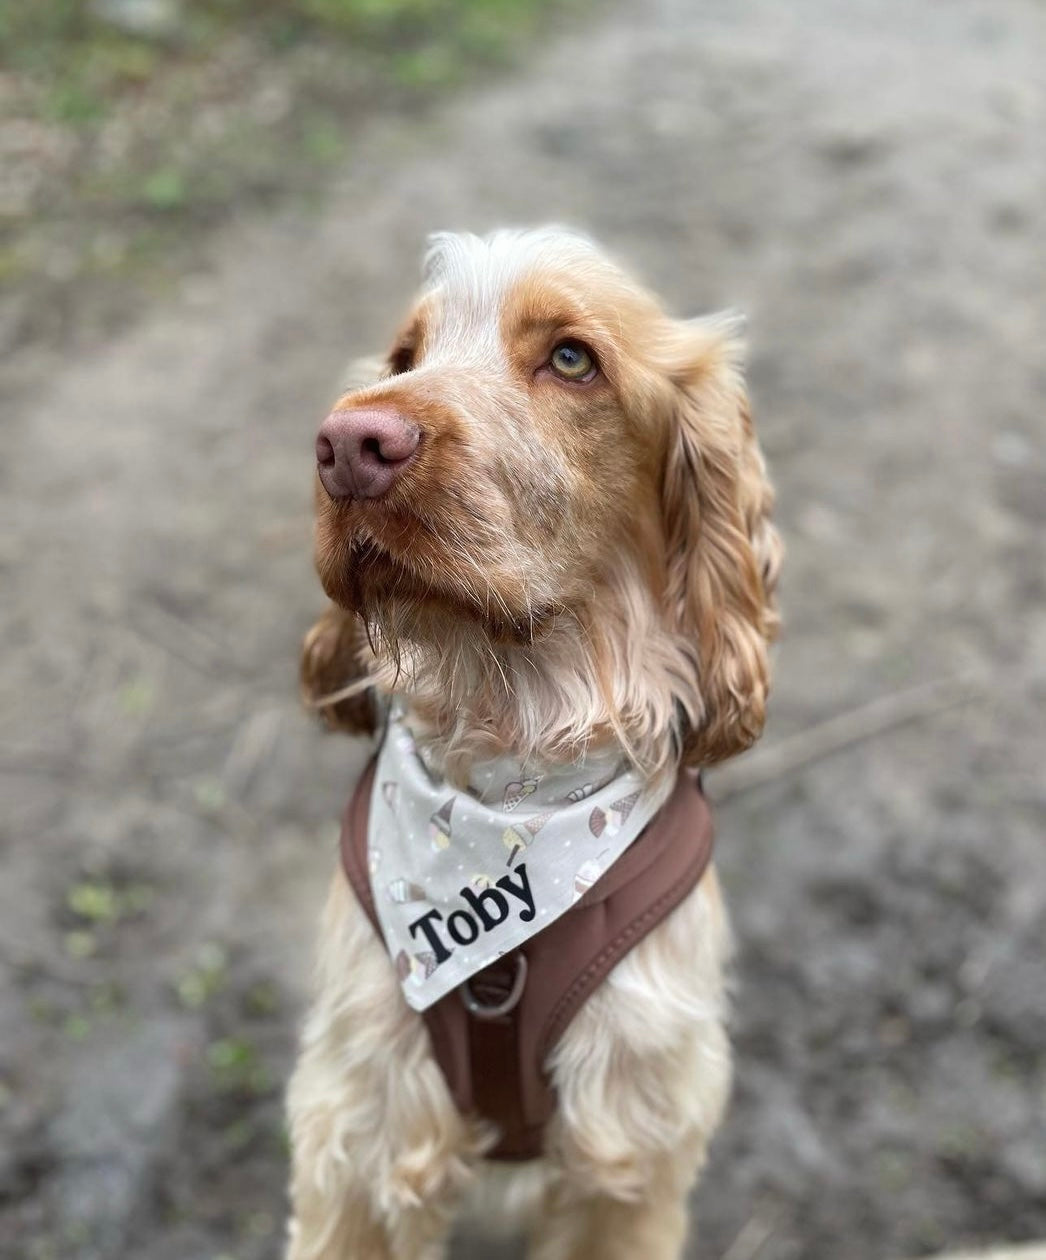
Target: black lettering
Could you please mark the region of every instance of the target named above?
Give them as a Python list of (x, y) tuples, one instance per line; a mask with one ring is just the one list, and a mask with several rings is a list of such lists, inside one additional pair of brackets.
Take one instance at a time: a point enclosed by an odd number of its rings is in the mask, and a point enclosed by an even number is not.
[(496, 881), (497, 886), (516, 897), (523, 902), (525, 909), (520, 911), (520, 919), (525, 922), (535, 919), (536, 909), (527, 874), (525, 864), (521, 863), (513, 873), (519, 877), (519, 884), (518, 888), (513, 882), (512, 875), (504, 875)]
[(441, 922), (443, 917), (439, 911), (433, 909), (429, 911), (414, 922), (409, 925), (409, 931), (412, 938), (416, 936), (417, 931), (421, 929), (433, 950), (437, 966), (450, 958), (452, 951), (446, 948), (433, 925), (428, 922), (431, 918)]
[[(461, 945), (468, 945), (473, 943), (479, 935), (479, 926), (467, 911), (459, 910), (450, 914), (447, 920), (447, 930), (454, 941)], [(467, 931), (471, 934), (465, 935), (465, 929), (457, 926), (458, 922), (467, 925)]]
[[(509, 913), (509, 905), (504, 895), (495, 888), (485, 889), (477, 893), (467, 886), (460, 890), (460, 894), (467, 902), (478, 917), (484, 929), (489, 931), (504, 922)], [(497, 910), (496, 916), (491, 906)]]

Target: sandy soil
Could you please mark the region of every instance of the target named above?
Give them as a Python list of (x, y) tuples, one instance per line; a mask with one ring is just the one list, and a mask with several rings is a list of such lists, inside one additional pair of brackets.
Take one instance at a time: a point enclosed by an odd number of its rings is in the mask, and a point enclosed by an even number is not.
[(974, 697), (745, 788), (718, 778), (720, 856), (738, 936), (735, 1103), (698, 1196), (695, 1256), (866, 1260), (1046, 1234), (1046, 874), (1043, 703), (1046, 698), (1046, 471), (1042, 447), (1046, 412), (1046, 8), (1037, 0), (632, 1), (536, 53), (527, 72), (428, 118), (373, 122), (319, 214), (243, 219), (210, 245), (178, 295), (116, 341), (70, 358), (29, 346), (6, 368), (2, 514), (3, 880), (0, 886), (0, 1254), (20, 1258), (262, 1259), (278, 1255), (286, 1168), (279, 1096), (306, 987), (311, 926), (331, 864), (335, 816), (361, 760), (358, 748), (317, 733), (295, 706), (295, 644), (322, 601), (309, 567), (308, 498), (312, 433), (347, 352), (381, 345), (410, 286), (427, 229), (560, 219), (585, 225), (635, 263), (682, 313), (734, 304), (750, 315), (755, 408), (777, 483), (789, 556), (769, 749), (838, 713), (932, 679), (971, 678)]

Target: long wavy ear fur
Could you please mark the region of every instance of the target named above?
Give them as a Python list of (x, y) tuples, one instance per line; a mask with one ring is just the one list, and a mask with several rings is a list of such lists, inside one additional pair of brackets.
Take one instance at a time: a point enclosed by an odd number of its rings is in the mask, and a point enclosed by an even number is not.
[(753, 429), (740, 368), (742, 345), (736, 321), (721, 318), (677, 324), (672, 369), (675, 397), (662, 490), (663, 519), (667, 549), (667, 597), (674, 628), (695, 651), (696, 695), (681, 697), (681, 709), (694, 715), (683, 734), (682, 760), (688, 765), (708, 765), (747, 749), (762, 732), (769, 681), (767, 649), (779, 626), (774, 597), (781, 556), (781, 542), (769, 518), (774, 497)]
[(352, 734), (370, 734), (375, 730), (375, 718), (372, 694), (369, 688), (333, 703), (323, 704), (324, 700), (366, 677), (362, 659), (365, 637), (360, 620), (356, 615), (332, 604), (305, 636), (302, 647), (300, 673), (302, 697), (307, 706), (315, 709), (328, 728)]

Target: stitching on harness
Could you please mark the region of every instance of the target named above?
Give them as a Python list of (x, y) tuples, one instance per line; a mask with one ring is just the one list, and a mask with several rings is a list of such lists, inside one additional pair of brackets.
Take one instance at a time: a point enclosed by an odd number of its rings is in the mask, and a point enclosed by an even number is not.
[(651, 918), (656, 918), (667, 904), (671, 909), (684, 899), (695, 886), (688, 881), (695, 872), (700, 876), (708, 866), (711, 856), (711, 846), (707, 844), (702, 847), (694, 861), (685, 868), (685, 874), (676, 887), (669, 890), (617, 934), (588, 965), (559, 999), (553, 1009), (539, 1043), (539, 1065), (542, 1072), (547, 1075), (544, 1064), (550, 1045), (555, 1043), (564, 1030), (557, 1027), (565, 1009), (579, 992), (583, 992), (608, 959), (616, 954), (620, 946), (631, 940)]

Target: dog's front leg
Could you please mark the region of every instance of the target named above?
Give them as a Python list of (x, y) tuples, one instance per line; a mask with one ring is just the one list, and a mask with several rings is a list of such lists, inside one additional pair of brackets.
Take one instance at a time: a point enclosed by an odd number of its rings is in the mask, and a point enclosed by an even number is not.
[(692, 1145), (660, 1161), (657, 1169), (647, 1174), (640, 1199), (627, 1200), (610, 1193), (601, 1194), (567, 1179), (551, 1193), (543, 1209), (541, 1223), (533, 1233), (529, 1260), (675, 1260), (681, 1255), (688, 1228), (686, 1201), (688, 1187), (696, 1175), (703, 1157)]
[(531, 1260), (678, 1260), (687, 1234), (686, 1198), (705, 1161), (707, 1146), (723, 1114), (731, 1079), (730, 1051), (724, 1025), (723, 969), (728, 947), (727, 926), (714, 870), (710, 868), (699, 887), (623, 960), (577, 1014), (556, 1049), (551, 1065), (560, 1103), (549, 1145), (554, 1174), (532, 1245)]
[(330, 1196), (305, 1192), (296, 1196), (296, 1213), (290, 1224), (287, 1260), (427, 1260), (444, 1260), (447, 1226), (440, 1216), (428, 1220), (425, 1214), (412, 1214), (391, 1228), (388, 1222), (376, 1220), (367, 1201), (363, 1199), (336, 1200)]
[(340, 872), (335, 877), (322, 928), (318, 971), (319, 991), (305, 1026), (301, 1052), (288, 1092), (288, 1115), (292, 1145), (292, 1207), (287, 1260), (440, 1260), (459, 1192), (467, 1176), (475, 1138), (457, 1112), (430, 1048), (423, 1021), (407, 1007), (385, 951)]

